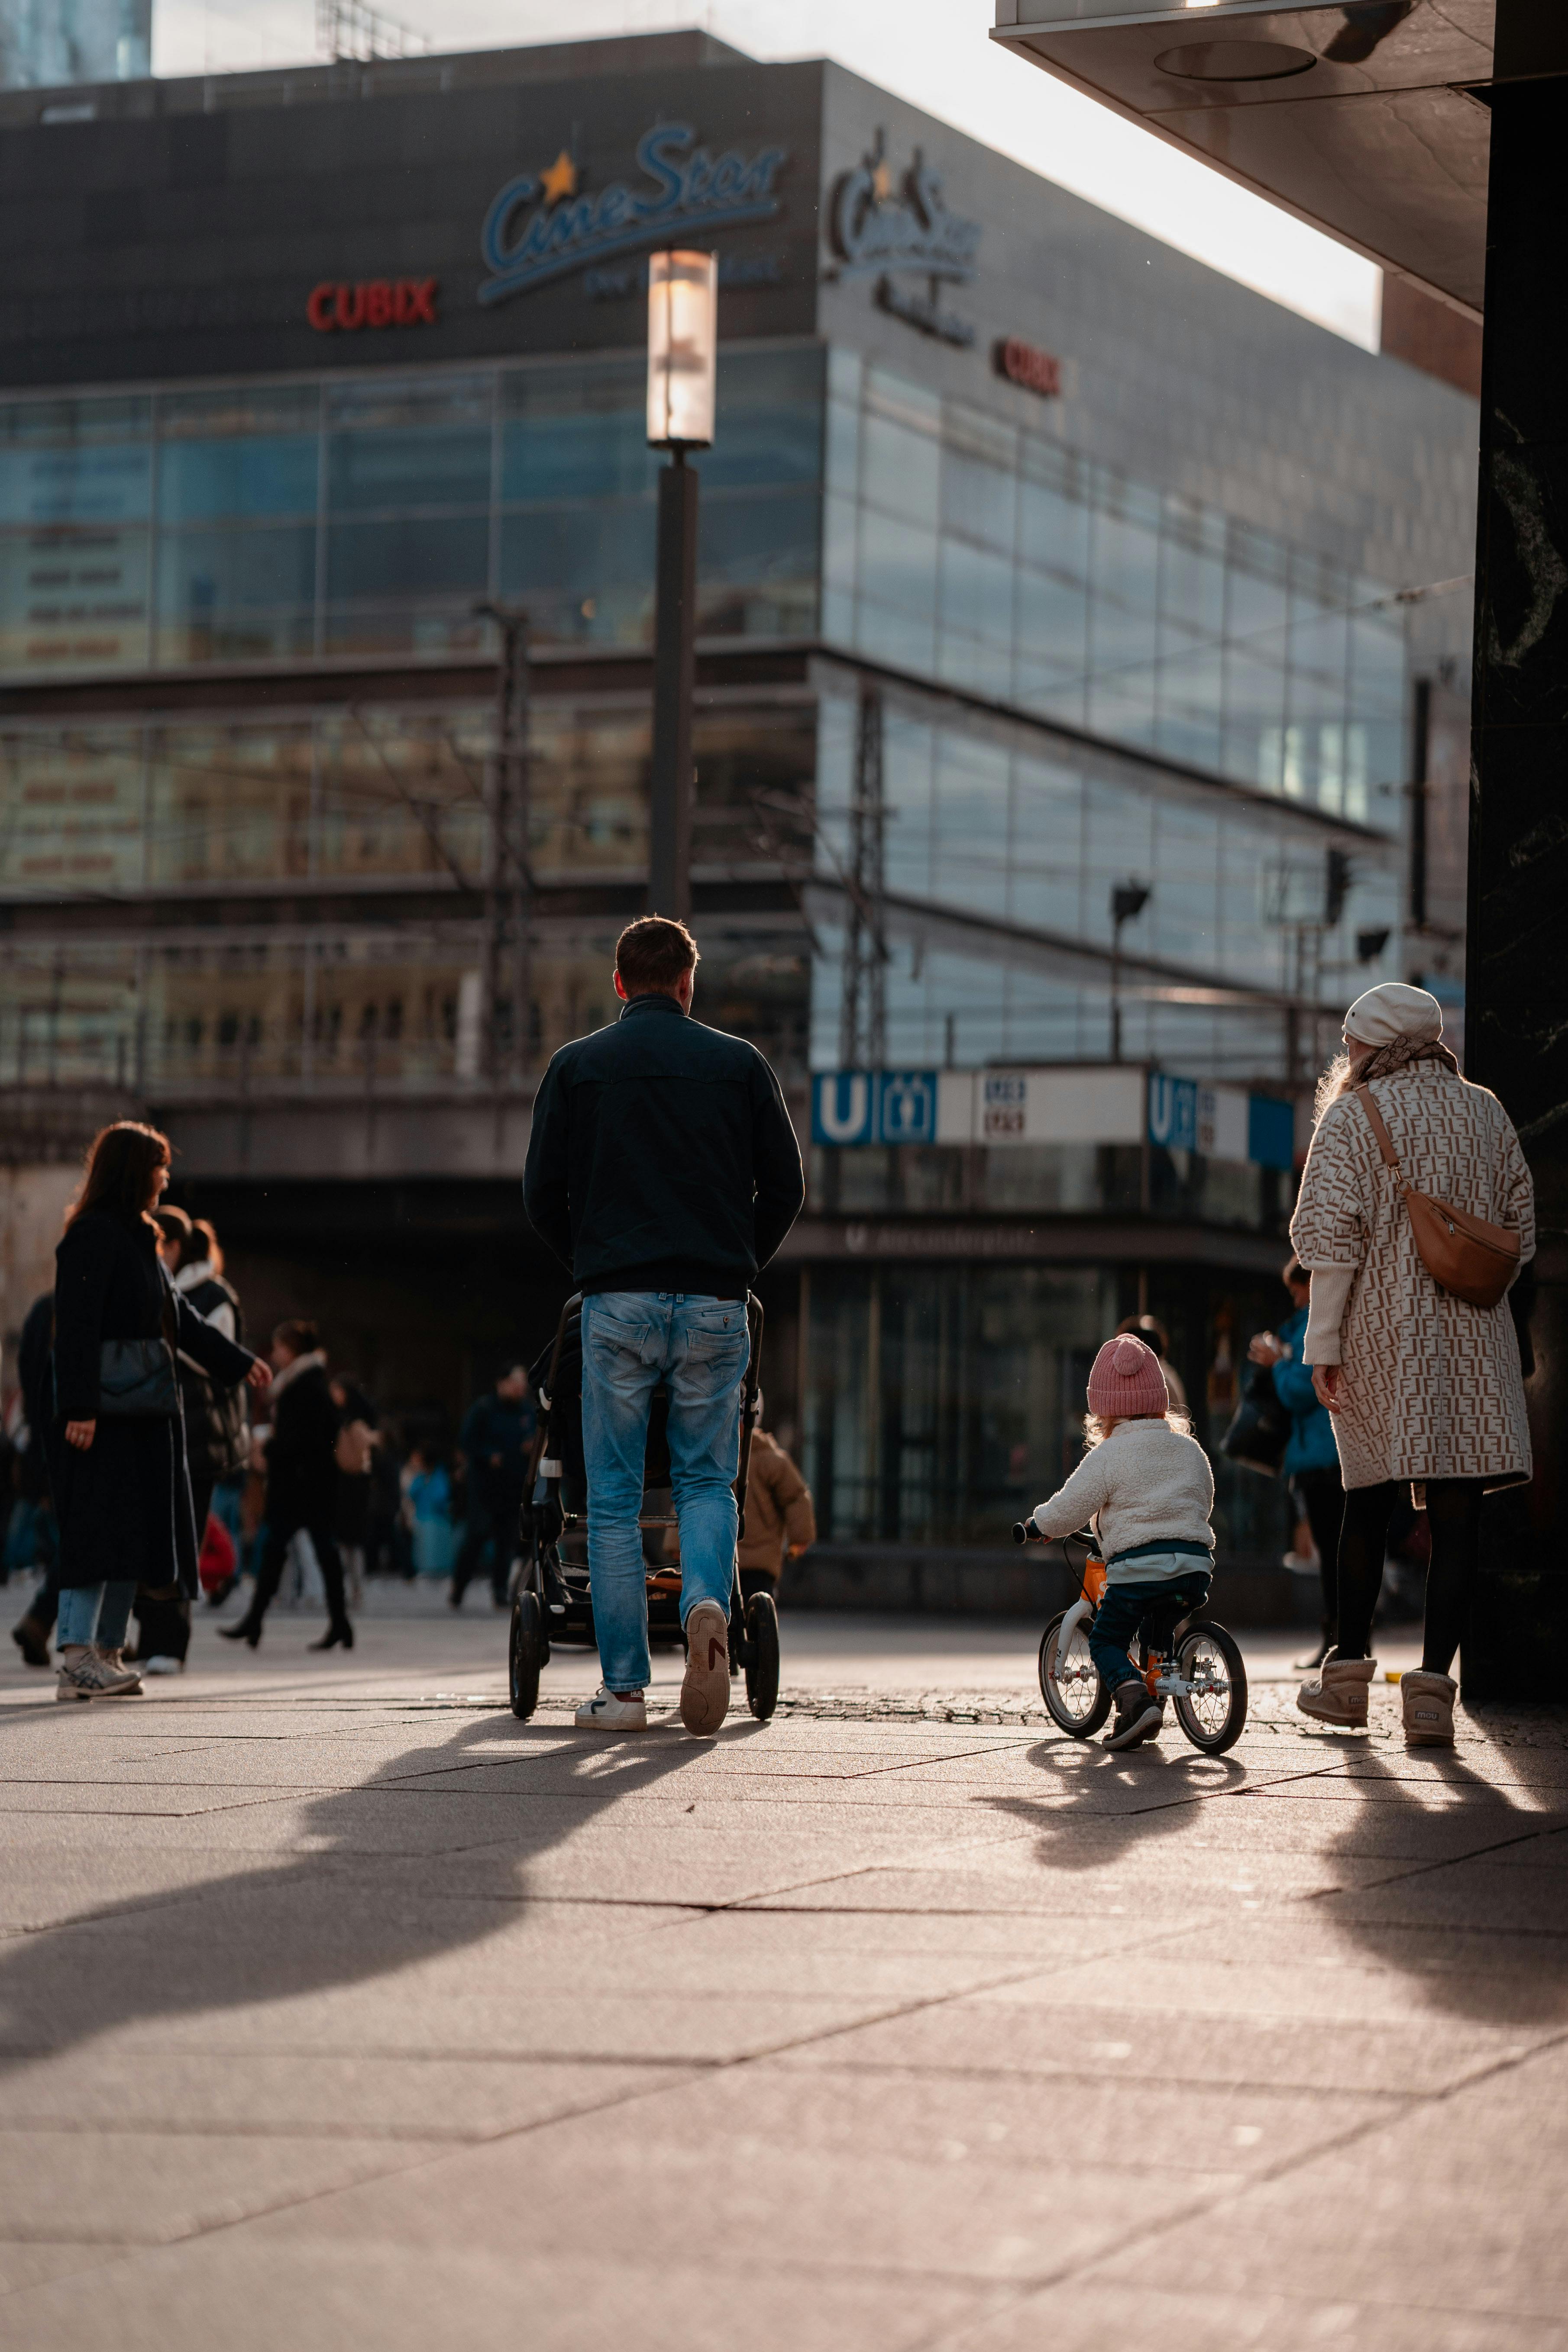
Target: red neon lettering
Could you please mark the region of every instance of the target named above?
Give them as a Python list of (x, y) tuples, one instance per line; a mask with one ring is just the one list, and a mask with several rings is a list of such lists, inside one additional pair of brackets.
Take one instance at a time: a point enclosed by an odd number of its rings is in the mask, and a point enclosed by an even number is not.
[(322, 282), (312, 289), (306, 303), (308, 322), (318, 332), (437, 324), (437, 279), (360, 281), (355, 284)]
[(1008, 337), (996, 346), (996, 370), (1006, 378), (1045, 396), (1055, 396), (1060, 394), (1060, 363), (1054, 356), (1016, 337)]

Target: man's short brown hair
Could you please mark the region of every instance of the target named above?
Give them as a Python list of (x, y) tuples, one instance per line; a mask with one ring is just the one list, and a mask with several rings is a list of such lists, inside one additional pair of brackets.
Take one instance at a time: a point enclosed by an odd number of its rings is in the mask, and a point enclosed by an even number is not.
[(625, 928), (616, 941), (616, 967), (628, 997), (639, 993), (672, 991), (682, 976), (694, 971), (700, 958), (696, 940), (683, 922), (654, 914), (636, 919)]

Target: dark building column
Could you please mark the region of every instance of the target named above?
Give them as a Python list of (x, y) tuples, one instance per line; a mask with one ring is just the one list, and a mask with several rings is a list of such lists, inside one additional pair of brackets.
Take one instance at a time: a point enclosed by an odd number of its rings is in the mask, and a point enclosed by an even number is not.
[(1559, 0), (1498, 0), (1482, 382), (1467, 1008), (1467, 1072), (1497, 1091), (1518, 1128), (1535, 1177), (1540, 1242), (1529, 1323), (1535, 1366), (1528, 1384), (1536, 1466), (1532, 1487), (1492, 1498), (1486, 1507), (1481, 1583), (1462, 1660), (1468, 1696), (1561, 1697), (1568, 1653), (1568, 1496), (1562, 1471), (1568, 1441), (1568, 204), (1563, 192), (1563, 157), (1568, 149), (1568, 12)]

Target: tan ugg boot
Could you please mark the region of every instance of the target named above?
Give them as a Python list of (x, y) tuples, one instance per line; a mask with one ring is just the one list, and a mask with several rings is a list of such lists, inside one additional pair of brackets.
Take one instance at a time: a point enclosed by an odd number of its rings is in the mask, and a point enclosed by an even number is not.
[(1336, 1652), (1330, 1652), (1315, 1677), (1300, 1685), (1297, 1701), (1299, 1709), (1313, 1718), (1347, 1727), (1365, 1729), (1368, 1720), (1370, 1685), (1376, 1669), (1375, 1659), (1342, 1660)]
[(1458, 1684), (1448, 1675), (1423, 1670), (1405, 1673), (1401, 1681), (1404, 1728), (1408, 1746), (1451, 1747), (1454, 1743), (1454, 1707), (1458, 1694)]

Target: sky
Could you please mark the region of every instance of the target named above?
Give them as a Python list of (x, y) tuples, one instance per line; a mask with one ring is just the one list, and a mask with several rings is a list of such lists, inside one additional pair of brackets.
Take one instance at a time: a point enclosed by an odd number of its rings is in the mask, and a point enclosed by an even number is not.
[[(825, 55), (1173, 246), (1368, 349), (1377, 348), (1382, 275), (1374, 266), (990, 42), (991, 0), (573, 0), (571, 35), (661, 30), (698, 24), (747, 53), (768, 60)], [(316, 0), (154, 0), (154, 71), (164, 77), (305, 62), (316, 58)], [(559, 0), (396, 0), (388, 12), (442, 49), (509, 46), (562, 37)]]

